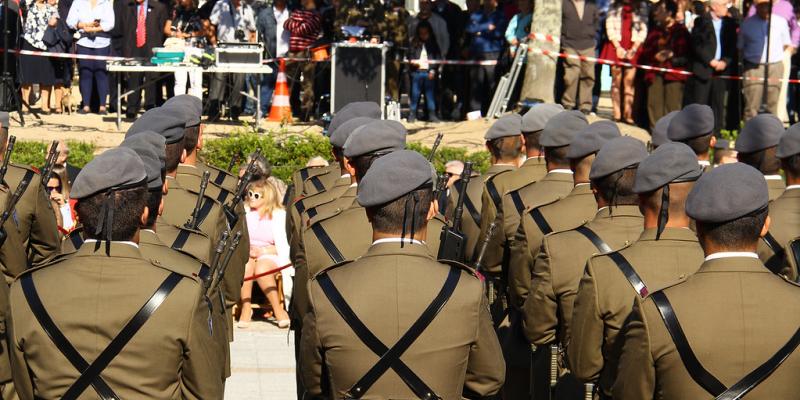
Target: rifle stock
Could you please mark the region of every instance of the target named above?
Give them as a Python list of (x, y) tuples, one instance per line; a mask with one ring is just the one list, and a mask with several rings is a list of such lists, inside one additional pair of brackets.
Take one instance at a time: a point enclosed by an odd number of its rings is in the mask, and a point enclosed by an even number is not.
[(440, 145), (443, 138), (443, 133), (439, 132), (441, 133), (438, 133), (434, 143), (429, 154), (428, 159), (429, 162), (432, 162), (434, 158), (435, 154), (437, 150)]
[(234, 251), (238, 246), (242, 233), (241, 231), (237, 231), (231, 240), (230, 245), (225, 253), (217, 272), (215, 279), (216, 279), (215, 286), (218, 290), (220, 299), (221, 307), (221, 312), (224, 313), (225, 308), (225, 302), (223, 290), (219, 286), (223, 279), (226, 270)]
[(0, 182), (5, 182), (4, 178), (6, 174), (8, 169), (8, 165), (15, 146), (16, 137), (12, 135), (9, 138), (7, 147), (4, 156), (2, 167), (0, 167)]
[(440, 246), (438, 254), (438, 259), (451, 260), (461, 262), (465, 262), (465, 254), (466, 238), (461, 231), (461, 222), (463, 211), (464, 198), (466, 195), (466, 191), (472, 171), (472, 162), (466, 162), (461, 178), (462, 181), (459, 190), (457, 205), (455, 209), (452, 226), (445, 225), (442, 230), (440, 238)]
[(48, 182), (57, 158), (58, 154), (57, 149), (58, 141), (52, 141), (45, 164), (42, 169), (41, 174), (41, 182), (42, 186), (46, 188), (47, 182)]

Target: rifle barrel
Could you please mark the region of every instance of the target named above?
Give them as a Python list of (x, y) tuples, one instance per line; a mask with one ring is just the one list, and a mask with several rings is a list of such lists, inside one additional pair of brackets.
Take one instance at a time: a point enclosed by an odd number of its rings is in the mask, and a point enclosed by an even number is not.
[(430, 153), (428, 157), (428, 161), (431, 162), (433, 161), (435, 154), (437, 150), (440, 145), (443, 138), (443, 133), (439, 132), (441, 133), (438, 133), (434, 143), (431, 149)]
[(8, 165), (15, 146), (16, 137), (12, 135), (9, 138), (7, 147), (4, 156), (2, 167), (0, 167), (0, 182), (4, 182), (4, 178), (6, 173), (8, 169)]
[(479, 250), (479, 252), (474, 265), (475, 269), (479, 271), (483, 269), (483, 259), (490, 243), (494, 232), (497, 226), (497, 222), (492, 222), (489, 226), (486, 234)]
[(217, 272), (217, 278), (216, 285), (219, 285), (223, 277), (234, 251), (238, 246), (242, 235), (242, 231), (237, 231), (234, 235), (220, 265), (220, 267)]
[(469, 183), (472, 172), (472, 162), (466, 162), (461, 177), (461, 184), (459, 189), (459, 193), (456, 207), (454, 211), (453, 225), (453, 229), (457, 232), (461, 232), (461, 223), (465, 198), (467, 195), (466, 190)]
[(26, 180), (22, 180), (17, 187), (12, 195), (9, 199), (5, 209), (0, 217), (0, 226), (2, 226), (8, 219), (11, 215), (16, 205), (29, 185), (30, 181)]
[(45, 188), (52, 172), (58, 153), (57, 151), (58, 141), (54, 140), (51, 144), (44, 166), (42, 170), (41, 183)]
[(188, 229), (196, 229), (199, 222), (199, 214), (208, 184), (210, 177), (210, 171), (205, 171), (201, 179), (199, 190), (197, 197), (195, 206), (192, 212), (190, 220), (183, 226)]

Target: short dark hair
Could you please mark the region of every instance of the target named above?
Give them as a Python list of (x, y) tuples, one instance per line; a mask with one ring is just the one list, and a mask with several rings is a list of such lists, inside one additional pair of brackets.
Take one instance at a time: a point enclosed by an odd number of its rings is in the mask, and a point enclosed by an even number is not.
[(185, 128), (183, 142), (184, 140), (184, 148), (188, 155), (195, 151), (199, 141), (200, 131), (200, 124), (192, 127)]
[(733, 156), (735, 155), (735, 151), (730, 149), (715, 149), (713, 155), (713, 162), (716, 166), (722, 162), (723, 157), (728, 157)]
[(382, 156), (382, 154), (377, 154), (373, 153), (371, 154), (361, 155), (350, 159), (351, 162), (356, 171), (356, 177), (357, 181), (361, 181), (371, 166), (373, 162)]
[[(427, 221), (426, 217), (429, 211), (433, 197), (432, 188), (428, 187), (414, 190), (408, 194), (388, 203), (372, 207), (367, 208), (367, 212), (371, 217), (371, 221), (373, 228), (376, 232), (395, 234), (401, 234), (405, 227), (405, 231), (409, 238), (412, 228), (412, 219), (414, 220), (413, 230), (416, 234), (427, 227)], [(414, 202), (413, 197), (415, 194), (419, 200), (417, 204), (416, 213), (414, 218), (412, 218)]]
[(158, 211), (160, 207), (162, 198), (163, 198), (163, 193), (161, 187), (156, 189), (148, 190), (147, 193), (147, 199), (146, 204), (149, 210), (148, 218), (143, 228), (152, 228), (155, 224), (156, 220), (158, 216)]
[(185, 149), (184, 142), (185, 138), (175, 143), (170, 144), (166, 144), (165, 149), (166, 156), (165, 159), (166, 169), (168, 173), (173, 172), (178, 168), (182, 154)]
[(771, 147), (766, 149), (748, 153), (738, 153), (737, 157), (738, 161), (751, 166), (757, 169), (765, 175), (773, 175), (778, 174), (781, 166), (781, 162), (776, 156), (776, 147)]
[[(147, 202), (147, 192), (146, 185), (134, 188), (120, 190), (113, 192), (115, 208), (111, 236), (111, 241), (131, 241), (141, 225), (140, 219)], [(104, 231), (102, 237), (98, 237), (94, 234), (100, 219), (102, 208), (106, 198), (106, 193), (102, 192), (79, 200), (76, 205), (76, 211), (79, 219), (83, 225), (86, 237), (92, 239), (106, 239)]]
[(791, 156), (781, 159), (781, 165), (786, 175), (796, 179), (800, 177), (800, 154), (796, 154)]
[(568, 169), (570, 165), (570, 161), (567, 157), (569, 146), (568, 146), (550, 147), (544, 147), (544, 153), (545, 159), (548, 164), (552, 164), (557, 166), (561, 166)]
[(332, 148), (332, 153), (334, 157), (337, 161), (341, 161), (344, 157), (343, 152), (343, 148), (334, 146)]
[(520, 146), (521, 144), (521, 138), (518, 134), (514, 136), (510, 136), (494, 139), (487, 142), (491, 155), (496, 159), (500, 161), (508, 161), (513, 160), (519, 157), (521, 152)]
[(540, 150), (542, 146), (541, 147), (540, 141), (543, 130), (531, 132), (522, 132), (525, 139), (525, 147), (527, 151), (536, 150)]
[(596, 179), (591, 180), (591, 186), (597, 190), (598, 195), (613, 206), (618, 205), (634, 205), (638, 204), (638, 195), (632, 191), (635, 179), (636, 171), (636, 167), (630, 167)]
[[(669, 184), (670, 189), (669, 198), (669, 207), (668, 211), (670, 216), (685, 215), (685, 202), (686, 198), (693, 187), (695, 182), (682, 182)], [(652, 210), (660, 210), (662, 199), (663, 187), (651, 192), (641, 194), (640, 198), (641, 206), (645, 207)]]
[(696, 155), (704, 154), (710, 151), (711, 139), (714, 133), (708, 133), (710, 134), (689, 139), (682, 141), (692, 149)]
[(767, 207), (731, 221), (719, 223), (709, 223), (700, 221), (696, 221), (698, 237), (702, 244), (707, 241), (733, 249), (751, 246), (759, 239), (768, 215), (768, 208)]

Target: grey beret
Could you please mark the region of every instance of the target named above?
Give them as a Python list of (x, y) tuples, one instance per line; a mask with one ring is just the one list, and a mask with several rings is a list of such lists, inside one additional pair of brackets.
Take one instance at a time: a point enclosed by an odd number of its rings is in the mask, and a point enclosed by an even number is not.
[(621, 133), (616, 123), (606, 120), (600, 120), (589, 125), (584, 129), (575, 135), (571, 143), (567, 152), (567, 158), (574, 159), (582, 158), (599, 151), (602, 146), (608, 141), (621, 136)]
[(143, 161), (148, 178), (148, 189), (160, 189), (163, 184), (162, 177), (162, 171), (165, 167), (165, 139), (160, 135), (154, 132), (149, 132), (145, 131), (127, 138), (119, 146), (126, 147), (135, 151)]
[(800, 153), (800, 123), (792, 125), (780, 139), (779, 143), (776, 150), (776, 156), (779, 158), (786, 158)]
[(767, 207), (769, 200), (767, 183), (762, 173), (756, 169), (744, 163), (733, 163), (719, 166), (702, 176), (697, 182), (687, 197), (686, 206), (686, 213), (695, 220), (708, 223), (720, 223), (730, 221)]
[(358, 127), (350, 136), (344, 146), (344, 155), (347, 157), (354, 157), (381, 151), (388, 152), (400, 150), (404, 149), (406, 144), (406, 129), (402, 124), (396, 121), (386, 120), (377, 120)]
[(336, 130), (331, 132), (330, 139), (331, 144), (335, 147), (344, 148), (346, 141), (357, 128), (371, 122), (379, 120), (369, 117), (355, 117), (341, 124)]
[(735, 146), (735, 142), (731, 141), (727, 139), (723, 139), (719, 138), (721, 139), (717, 139), (713, 147), (714, 149), (719, 150), (734, 150)]
[(668, 128), (673, 118), (677, 115), (679, 111), (673, 111), (660, 118), (656, 123), (651, 134), (651, 143), (655, 146), (660, 146), (670, 141), (667, 136)]
[(374, 102), (354, 102), (346, 105), (334, 115), (328, 127), (328, 132), (333, 132), (342, 124), (348, 120), (357, 117), (369, 117), (375, 119), (380, 119), (382, 114), (380, 106)]
[(588, 124), (586, 117), (580, 111), (572, 110), (570, 111), (564, 111), (556, 115), (549, 119), (544, 128), (540, 140), (540, 145), (544, 147), (559, 147), (569, 145), (576, 134), (586, 128)]
[(667, 136), (670, 141), (684, 141), (698, 137), (708, 135), (713, 132), (715, 121), (713, 111), (708, 105), (694, 104), (690, 104), (685, 107), (675, 115), (669, 123), (667, 131)]
[(9, 113), (5, 111), (0, 111), (0, 123), (4, 129), (9, 127)]
[(658, 189), (670, 183), (695, 181), (702, 175), (703, 171), (697, 160), (697, 156), (688, 145), (678, 142), (669, 142), (660, 146), (648, 157), (641, 161), (637, 169), (633, 190), (636, 193), (647, 193)]
[(783, 124), (776, 116), (768, 113), (756, 115), (745, 123), (736, 141), (735, 150), (741, 153), (750, 153), (760, 151), (772, 147), (777, 146), (781, 137), (785, 131)]
[(185, 121), (185, 127), (187, 128), (196, 126), (200, 124), (203, 110), (202, 104), (202, 100), (192, 95), (183, 94), (172, 97), (165, 102), (162, 107), (168, 108), (177, 112), (181, 113)]
[(565, 109), (559, 104), (551, 104), (541, 103), (533, 106), (522, 116), (522, 132), (529, 133), (543, 130), (548, 120)]
[(166, 140), (166, 144), (173, 144), (178, 142), (183, 139), (185, 132), (185, 120), (180, 113), (178, 113), (173, 109), (162, 107), (158, 107), (149, 110), (136, 120), (126, 133), (126, 138), (133, 135), (146, 131), (152, 131), (162, 135)]
[(485, 134), (484, 139), (488, 141), (505, 137), (521, 135), (521, 128), (522, 118), (519, 114), (514, 113), (504, 116), (495, 121)]
[(590, 171), (590, 179), (598, 179), (624, 169), (638, 164), (648, 156), (646, 148), (643, 142), (637, 139), (627, 136), (623, 136), (609, 141), (605, 143), (597, 154)]
[(110, 189), (119, 189), (130, 188), (146, 185), (147, 175), (143, 162), (134, 150), (124, 147), (117, 147), (106, 151), (96, 157), (83, 168), (74, 181), (70, 195), (76, 199), (82, 199)]
[(384, 204), (397, 199), (408, 193), (425, 185), (431, 185), (433, 181), (431, 166), (427, 159), (417, 152), (408, 150), (399, 150), (377, 159), (372, 165), (359, 184), (357, 199), (360, 205), (368, 207)]

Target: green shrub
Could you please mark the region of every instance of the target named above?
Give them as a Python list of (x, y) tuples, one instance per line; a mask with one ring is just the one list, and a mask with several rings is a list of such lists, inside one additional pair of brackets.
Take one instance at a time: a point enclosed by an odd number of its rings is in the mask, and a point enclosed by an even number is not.
[[(18, 140), (15, 144), (14, 150), (12, 154), (11, 161), (18, 164), (33, 166), (38, 168), (44, 165), (47, 153), (51, 142), (37, 141), (24, 141)], [(94, 157), (96, 146), (92, 143), (73, 141), (69, 140), (67, 143), (70, 149), (69, 164), (79, 167), (82, 167)]]
[[(486, 171), (490, 165), (490, 157), (489, 153), (485, 151), (481, 151), (468, 154), (467, 149), (445, 146), (440, 146), (434, 156), (433, 163), (437, 171), (443, 172), (445, 164), (450, 160), (473, 161), (473, 169), (482, 173)], [(407, 149), (416, 151), (428, 158), (431, 148), (418, 143), (408, 143)]]

